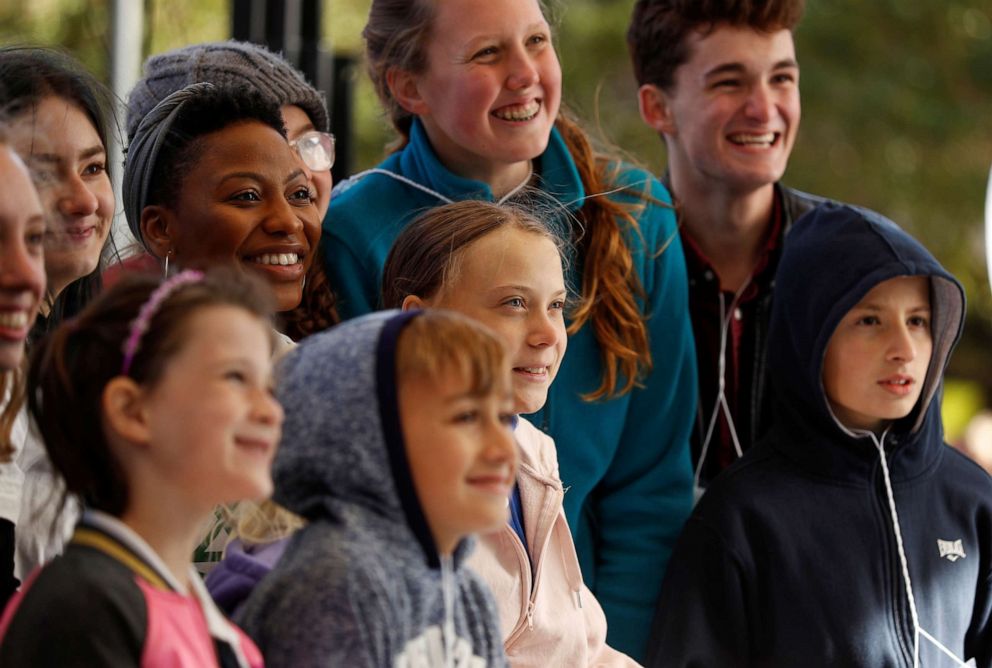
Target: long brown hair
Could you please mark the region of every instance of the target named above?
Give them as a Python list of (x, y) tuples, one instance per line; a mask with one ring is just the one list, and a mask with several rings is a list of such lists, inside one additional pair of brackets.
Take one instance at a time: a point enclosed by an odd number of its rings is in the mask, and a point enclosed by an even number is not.
[(433, 298), (450, 285), (467, 248), (477, 241), (496, 231), (509, 227), (544, 237), (554, 242), (563, 258), (563, 243), (547, 224), (521, 206), (508, 203), (499, 204), (480, 200), (464, 200), (427, 210), (404, 228), (393, 243), (383, 269), (382, 300), (384, 308), (400, 308), (405, 298), (411, 294), (425, 299)]
[[(620, 166), (619, 159), (595, 151), (583, 130), (564, 112), (560, 112), (555, 124), (561, 134), (579, 173), (587, 197), (577, 215), (579, 229), (574, 234), (582, 275), (580, 300), (572, 315), (568, 333), (572, 335), (589, 322), (599, 345), (604, 371), (600, 386), (584, 398), (589, 400), (608, 399), (630, 392), (650, 371), (653, 365), (646, 318), (636, 300), (645, 293), (633, 266), (633, 258), (629, 245), (641, 234), (636, 215), (650, 200), (645, 193), (630, 193), (642, 199), (638, 205), (622, 204), (601, 194), (615, 190)], [(373, 0), (367, 24), (363, 32), (366, 42), (366, 58), (369, 74), (383, 105), (400, 137), (393, 147), (397, 151), (408, 143), (413, 116), (399, 105), (390, 92), (387, 79), (392, 68), (421, 74), (427, 67), (426, 46), (434, 16), (433, 0)]]

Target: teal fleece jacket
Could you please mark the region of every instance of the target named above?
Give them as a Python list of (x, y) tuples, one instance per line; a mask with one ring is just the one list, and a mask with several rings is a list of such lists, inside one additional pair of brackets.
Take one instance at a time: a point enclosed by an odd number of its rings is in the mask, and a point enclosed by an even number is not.
[[(669, 192), (646, 171), (623, 165), (611, 196), (617, 202), (639, 202), (638, 194), (645, 192), (658, 203), (647, 203), (638, 215), (640, 233), (628, 234), (636, 272), (646, 295), (640, 303), (647, 314), (654, 369), (640, 388), (610, 401), (585, 402), (581, 396), (598, 388), (603, 372), (600, 352), (591, 327), (587, 325), (569, 339), (568, 350), (543, 410), (528, 418), (557, 442), (561, 477), (567, 490), (564, 503), (585, 580), (607, 614), (609, 644), (637, 659), (642, 657), (661, 583), (673, 545), (692, 508), (692, 475), (688, 444), (697, 396), (694, 344), (688, 312), (686, 271)], [(398, 233), (417, 215), (448, 200), (495, 199), (487, 184), (454, 175), (439, 162), (420, 123), (414, 121), (409, 144), (373, 169), (353, 177), (336, 187), (324, 225), (325, 262), (344, 319), (379, 308), (380, 281), (387, 254)], [(535, 161), (536, 183), (574, 214), (587, 197), (574, 163), (560, 134), (554, 129), (546, 151)], [(579, 263), (573, 260), (567, 279), (572, 290), (581, 285)]]

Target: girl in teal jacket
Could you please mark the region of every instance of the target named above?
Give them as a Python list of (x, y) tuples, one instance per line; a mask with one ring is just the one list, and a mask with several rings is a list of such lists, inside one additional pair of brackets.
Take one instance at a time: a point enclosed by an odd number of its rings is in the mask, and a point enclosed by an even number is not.
[(685, 268), (668, 191), (648, 173), (594, 152), (581, 129), (559, 112), (561, 71), (551, 40), (551, 31), (536, 0), (374, 0), (365, 32), (369, 73), (400, 137), (400, 147), (378, 167), (353, 177), (336, 189), (324, 226), (325, 258), (343, 318), (359, 315), (378, 308), (382, 267), (395, 237), (418, 213), (441, 204), (471, 198), (500, 202), (535, 188), (554, 203), (575, 244), (568, 279), (574, 295), (569, 315), (569, 351), (543, 409), (529, 418), (557, 441), (562, 479), (567, 489), (564, 505), (586, 581), (604, 608), (609, 624), (608, 643), (636, 658), (641, 657), (670, 550), (693, 505), (688, 440), (697, 394)]

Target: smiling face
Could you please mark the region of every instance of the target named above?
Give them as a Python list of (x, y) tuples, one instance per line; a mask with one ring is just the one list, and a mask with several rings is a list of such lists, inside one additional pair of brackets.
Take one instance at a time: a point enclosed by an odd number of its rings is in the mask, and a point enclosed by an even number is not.
[(93, 272), (97, 267), (104, 243), (109, 233), (114, 209), (114, 195), (106, 167), (106, 150), (93, 124), (79, 107), (59, 97), (49, 96), (42, 99), (38, 104), (14, 119), (16, 151), (25, 158), (31, 170), (49, 221), (45, 241), (46, 269), (49, 289), (55, 296), (71, 282)]
[(686, 189), (709, 191), (716, 189), (745, 194), (771, 185), (780, 179), (786, 167), (800, 121), (799, 74), (791, 31), (785, 29), (766, 34), (752, 29), (720, 25), (709, 33), (697, 32), (687, 38), (690, 56), (676, 71), (671, 90), (658, 92), (666, 110), (651, 125), (663, 133), (668, 147), (669, 163), (675, 191)]
[(273, 287), (279, 311), (291, 310), (300, 303), (304, 275), (312, 262), (320, 236), (320, 218), (312, 197), (308, 177), (296, 154), (276, 130), (260, 122), (238, 122), (201, 138), (197, 159), (183, 179), (174, 209), (166, 209), (166, 225), (176, 262), (184, 267), (205, 268), (219, 264), (233, 264), (263, 277)]
[(887, 422), (904, 417), (910, 413), (920, 396), (929, 366), (932, 349), (929, 279), (925, 277), (901, 277), (885, 281), (875, 286), (839, 323), (828, 344), (823, 363), (823, 385), (834, 414), (847, 428), (880, 431)]
[(407, 456), (415, 489), (440, 554), (450, 554), (460, 540), (470, 534), (495, 530), (505, 524), (508, 518), (508, 499), (516, 477), (517, 453), (511, 425), (512, 403), (509, 396), (501, 392), (475, 393), (465, 373), (450, 371), (437, 378), (414, 376), (401, 380), (398, 387), (399, 410)]
[[(288, 141), (292, 143), (305, 133), (315, 129), (313, 123), (303, 109), (296, 105), (283, 105), (280, 110), (286, 128)], [(316, 193), (316, 204), (319, 217), (323, 219), (329, 205), (333, 183), (331, 172), (327, 170), (310, 170), (313, 186)]]
[(25, 341), (38, 312), (39, 305), (45, 286), (44, 258), (43, 245), (46, 227), (43, 209), (25, 166), (10, 147), (0, 143), (0, 371), (14, 370), (22, 362)]
[(185, 324), (186, 340), (181, 349), (170, 359), (160, 380), (149, 390), (144, 402), (151, 442), (147, 452), (156, 473), (190, 498), (191, 505), (208, 509), (217, 504), (243, 499), (261, 499), (272, 492), (270, 467), (280, 437), (283, 411), (271, 394), (271, 347), (269, 329), (263, 321), (241, 308), (226, 305), (202, 307), (193, 313)]
[(403, 105), (422, 119), (431, 143), (443, 163), (459, 175), (478, 179), (495, 186), (508, 181), (512, 187), (526, 175), (529, 161), (544, 152), (560, 105), (561, 69), (551, 41), (551, 32), (536, 0), (446, 0), (435, 2), (436, 13), (428, 42), (426, 71), (414, 76), (415, 101)]
[(514, 227), (504, 227), (479, 239), (461, 253), (453, 276), (437, 296), (424, 301), (425, 305), (455, 310), (483, 323), (496, 333), (509, 351), (512, 370), (515, 412), (526, 414), (539, 410), (545, 403), (550, 386), (558, 371), (567, 345), (564, 311), (566, 294), (560, 254), (554, 243), (546, 237)]

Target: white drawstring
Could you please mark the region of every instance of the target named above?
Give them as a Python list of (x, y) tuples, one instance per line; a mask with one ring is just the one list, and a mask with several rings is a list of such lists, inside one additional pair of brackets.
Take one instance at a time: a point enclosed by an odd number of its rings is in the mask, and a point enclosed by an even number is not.
[[(369, 174), (380, 174), (391, 178), (432, 196), (447, 204), (455, 203), (454, 200), (440, 193), (409, 178), (382, 168), (372, 168), (353, 175), (349, 180), (353, 179), (357, 180)], [(515, 187), (498, 199), (496, 199), (496, 204), (503, 204), (526, 186), (530, 181), (533, 175), (533, 165), (531, 161), (529, 165), (527, 176)]]
[(729, 309), (725, 308), (725, 302), (723, 290), (719, 291), (720, 313), (720, 339), (718, 363), (718, 387), (717, 394), (706, 432), (702, 444), (699, 458), (694, 474), (694, 484), (697, 500), (700, 495), (700, 480), (701, 474), (720, 413), (726, 417), (732, 441), (738, 458), (743, 455), (732, 414), (727, 401), (725, 392), (726, 386), (726, 350), (730, 324), (744, 291), (751, 283), (750, 275), (734, 295)]
[(921, 635), (933, 644), (960, 666), (967, 668), (967, 664), (920, 626), (915, 598), (902, 536), (887, 462), (884, 451), (883, 442), (889, 430), (885, 430), (880, 438), (871, 432), (857, 432), (869, 435), (879, 453), (881, 462), (891, 520), (896, 540), (898, 553), (900, 560), (914, 631), (913, 667), (919, 668), (919, 639)]
[(454, 612), (453, 572), (452, 559), (451, 555), (440, 556), (443, 601), (444, 609), (444, 628), (443, 632), (444, 654), (444, 668), (454, 668), (454, 645), (455, 635)]

